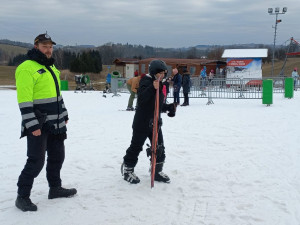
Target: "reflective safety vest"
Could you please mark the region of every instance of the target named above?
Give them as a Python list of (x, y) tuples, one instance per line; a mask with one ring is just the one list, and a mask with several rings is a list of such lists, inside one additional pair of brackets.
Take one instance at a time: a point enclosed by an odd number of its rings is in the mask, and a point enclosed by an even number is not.
[(68, 113), (64, 104), (64, 102), (60, 92), (60, 73), (54, 65), (50, 66), (44, 66), (33, 60), (27, 60), (17, 67), (15, 75), (17, 91), (17, 98), (22, 117), (21, 137), (26, 136), (30, 132), (43, 128), (54, 134), (66, 133), (66, 125), (65, 123), (68, 119)]

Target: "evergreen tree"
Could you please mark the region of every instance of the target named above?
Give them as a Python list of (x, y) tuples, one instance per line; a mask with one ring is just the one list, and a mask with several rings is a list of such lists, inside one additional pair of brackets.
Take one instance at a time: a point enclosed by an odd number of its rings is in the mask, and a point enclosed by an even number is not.
[(13, 58), (9, 60), (8, 66), (17, 66), (24, 62), (24, 61), (28, 59), (27, 54), (20, 54), (18, 55)]
[(101, 56), (99, 51), (96, 51), (93, 50), (89, 51), (85, 51), (80, 54), (80, 52), (73, 61), (71, 61), (70, 67), (70, 71), (72, 72), (85, 73), (89, 72), (94, 73), (98, 73), (102, 71), (102, 61)]

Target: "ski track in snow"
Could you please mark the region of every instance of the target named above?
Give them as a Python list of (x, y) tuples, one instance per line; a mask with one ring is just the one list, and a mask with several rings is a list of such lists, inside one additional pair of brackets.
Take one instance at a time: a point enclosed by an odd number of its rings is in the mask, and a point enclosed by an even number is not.
[(224, 225), (300, 225), (300, 159), (299, 104), (300, 93), (295, 91), (295, 99), (284, 99), (281, 93), (274, 95), (274, 104), (269, 107), (262, 105), (261, 100), (214, 100), (215, 104), (206, 106), (207, 99), (190, 99), (191, 105), (187, 107), (178, 107), (176, 118), (169, 118), (163, 113), (163, 130), (167, 156), (164, 170), (171, 178), (171, 184), (155, 183), (154, 189), (150, 188), (149, 161), (144, 150), (140, 153), (139, 161), (135, 169), (136, 174), (140, 177), (141, 183), (133, 186), (122, 179), (120, 168), (126, 150), (130, 144), (134, 112), (118, 111), (127, 106), (129, 94), (121, 94), (121, 97), (111, 97), (103, 98), (101, 92), (75, 93), (71, 91), (62, 93), (69, 113), (68, 136), (66, 143), (66, 157), (62, 171), (63, 186), (77, 188), (78, 194), (72, 198), (47, 200), (48, 190), (44, 169), (35, 181), (31, 197), (38, 207), (38, 213), (22, 212), (15, 208), (14, 203), (16, 196), (16, 182), (26, 160), (26, 139), (19, 139), (21, 118), (16, 99), (16, 91), (0, 91), (1, 98), (0, 127), (0, 175), (1, 179), (0, 206), (0, 225), (30, 224), (69, 225), (83, 224), (88, 225), (101, 224), (158, 225), (162, 224), (179, 225), (185, 224)]

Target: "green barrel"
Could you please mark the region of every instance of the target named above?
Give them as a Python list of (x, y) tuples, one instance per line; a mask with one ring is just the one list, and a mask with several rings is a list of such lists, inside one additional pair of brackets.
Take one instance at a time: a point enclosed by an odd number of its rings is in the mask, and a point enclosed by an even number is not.
[(285, 98), (293, 98), (294, 93), (294, 89), (293, 82), (294, 82), (293, 78), (285, 78)]
[(265, 80), (263, 80), (263, 87), (262, 100), (263, 104), (267, 104), (268, 106), (272, 104), (273, 104), (273, 80), (269, 79)]
[(112, 78), (120, 78), (121, 76), (120, 72), (118, 71), (113, 71), (112, 74)]
[(68, 85), (68, 81), (66, 80), (61, 80), (61, 90), (69, 90)]

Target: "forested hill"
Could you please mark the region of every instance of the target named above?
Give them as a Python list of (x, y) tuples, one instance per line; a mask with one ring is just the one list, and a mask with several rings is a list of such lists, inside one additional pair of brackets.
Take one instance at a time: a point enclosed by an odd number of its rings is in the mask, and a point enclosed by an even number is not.
[(13, 41), (5, 39), (0, 39), (0, 44), (4, 44), (9, 45), (21, 47), (29, 49), (33, 47), (33, 44), (21, 42)]
[[(85, 51), (99, 51), (102, 59), (102, 64), (109, 65), (117, 58), (135, 58), (139, 59), (156, 57), (165, 58), (184, 58), (188, 59), (199, 58), (205, 58), (218, 60), (222, 60), (221, 57), (224, 49), (236, 48), (240, 48), (244, 49), (249, 48), (269, 48), (269, 57), (264, 61), (270, 61), (271, 52), (272, 52), (271, 46), (260, 44), (248, 44), (226, 45), (199, 45), (181, 48), (167, 48), (137, 45), (126, 43), (127, 44), (113, 43), (107, 43), (100, 46), (86, 45), (66, 46), (58, 45), (54, 46), (54, 50), (60, 54), (65, 53), (78, 55)], [(7, 40), (0, 40), (0, 65), (7, 65), (9, 61), (14, 59), (16, 56), (26, 54), (27, 50), (33, 47), (33, 44)], [(282, 46), (276, 48), (276, 58), (281, 59), (285, 56), (286, 46)]]

